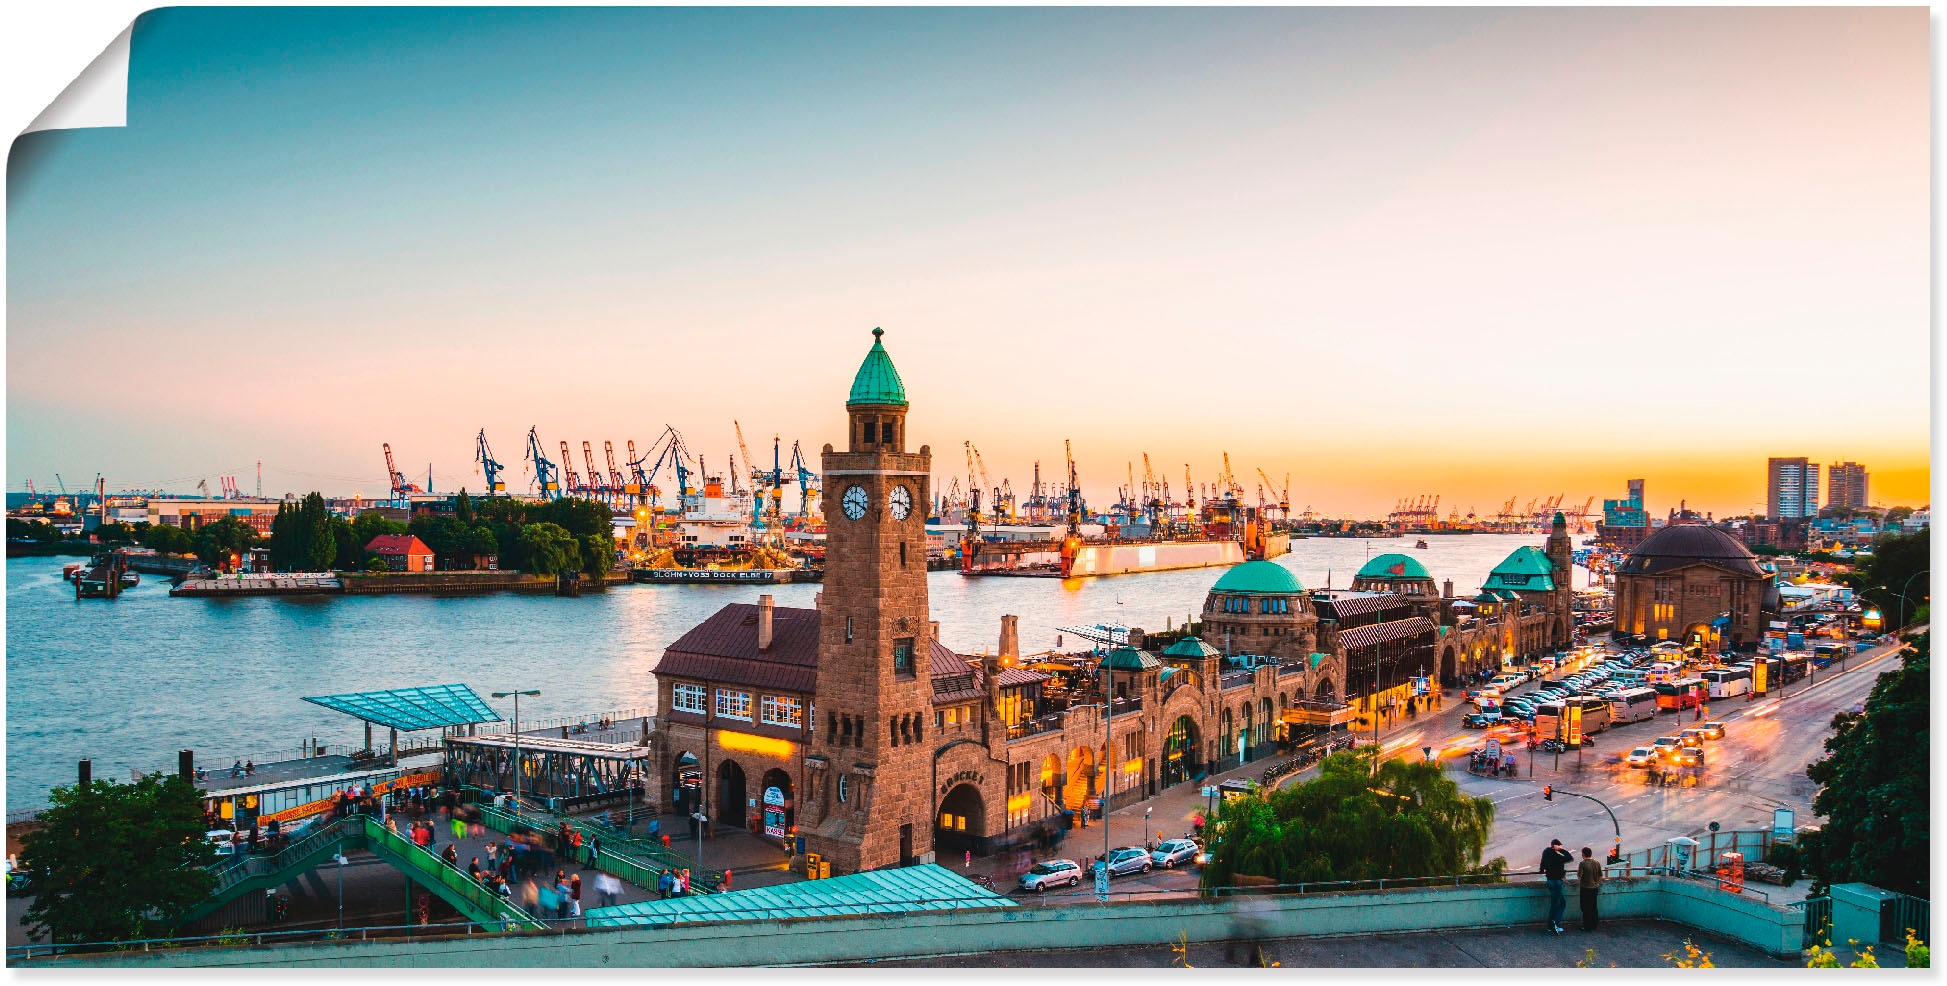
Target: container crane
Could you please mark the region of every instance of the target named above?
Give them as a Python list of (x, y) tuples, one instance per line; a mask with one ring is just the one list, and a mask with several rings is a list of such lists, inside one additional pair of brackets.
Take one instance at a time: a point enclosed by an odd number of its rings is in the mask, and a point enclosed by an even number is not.
[[(761, 490), (763, 478), (750, 454), (739, 422), (733, 418), (733, 427), (736, 437), (739, 456), (749, 473), (752, 486), (754, 492)], [(733, 489), (735, 481), (735, 471), (733, 467)]]
[(538, 494), (545, 500), (553, 500), (561, 495), (561, 485), (559, 468), (545, 456), (538, 435), (537, 427), (531, 427), (528, 439), (527, 459), (532, 465)]
[(605, 440), (604, 445), (610, 483), (611, 494), (618, 494), (623, 491), (625, 483), (622, 474), (617, 468), (612, 441)]
[(1282, 519), (1288, 521), (1290, 517), (1289, 497), (1288, 493), (1290, 478), (1290, 473), (1285, 474), (1283, 486), (1276, 483), (1259, 467), (1257, 471), (1266, 486), (1276, 494), (1278, 505)]
[(807, 468), (799, 442), (794, 441), (793, 455), (790, 466), (796, 473), (801, 496), (799, 519), (800, 524), (808, 524), (810, 520), (809, 505), (813, 497), (819, 494), (817, 475)]
[(401, 499), (412, 493), (421, 493), (426, 492), (418, 486), (407, 481), (402, 473), (396, 469), (392, 452), (388, 443), (383, 443), (383, 449), (388, 475), (390, 479), (392, 496), (396, 499)]
[(560, 450), (562, 461), (562, 467), (565, 473), (566, 485), (566, 491), (571, 494), (579, 494), (584, 490), (578, 473), (572, 467), (572, 455), (567, 440), (561, 440), (560, 445)]
[(506, 484), (500, 477), (504, 470), (503, 466), (494, 459), (483, 428), (477, 436), (476, 449), (476, 462), (484, 475), (486, 483), (486, 491), (489, 496), (506, 495)]

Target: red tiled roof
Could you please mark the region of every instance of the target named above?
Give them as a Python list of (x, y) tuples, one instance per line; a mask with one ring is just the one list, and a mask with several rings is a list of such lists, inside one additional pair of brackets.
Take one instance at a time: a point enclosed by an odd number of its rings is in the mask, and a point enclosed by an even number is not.
[(739, 603), (727, 605), (669, 645), (652, 672), (662, 675), (806, 693), (815, 691), (820, 619), (819, 610), (779, 607), (773, 609), (773, 640), (770, 649), (760, 654), (757, 647), (757, 605)]
[(979, 668), (979, 662), (958, 654), (936, 639), (932, 639), (930, 643), (929, 659), (932, 676), (939, 676), (964, 674), (971, 668)]
[(1360, 649), (1407, 638), (1434, 631), (1434, 625), (1424, 617), (1414, 617), (1406, 619), (1384, 622), (1342, 631), (1339, 635), (1340, 646), (1348, 650)]
[(403, 535), (381, 535), (376, 537), (365, 546), (365, 550), (377, 554), (404, 555), (433, 555), (432, 549), (414, 535)]

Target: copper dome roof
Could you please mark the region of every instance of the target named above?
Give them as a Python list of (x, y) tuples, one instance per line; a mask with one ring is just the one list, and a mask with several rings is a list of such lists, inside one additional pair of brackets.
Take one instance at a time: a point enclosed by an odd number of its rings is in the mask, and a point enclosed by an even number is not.
[(1704, 563), (1738, 574), (1759, 577), (1765, 576), (1754, 554), (1732, 535), (1716, 527), (1694, 524), (1667, 526), (1651, 534), (1629, 553), (1619, 572), (1623, 574), (1658, 574), (1691, 564)]

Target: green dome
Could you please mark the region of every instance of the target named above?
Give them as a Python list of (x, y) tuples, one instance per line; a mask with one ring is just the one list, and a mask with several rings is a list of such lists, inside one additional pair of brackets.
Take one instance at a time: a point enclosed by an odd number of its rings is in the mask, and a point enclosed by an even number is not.
[(1112, 671), (1142, 671), (1153, 670), (1160, 667), (1161, 663), (1156, 657), (1145, 650), (1122, 647), (1114, 650), (1103, 659), (1102, 666)]
[(847, 406), (871, 405), (908, 406), (909, 402), (901, 379), (880, 340), (884, 330), (876, 327), (873, 331), (875, 341), (856, 374), (847, 402)]
[(1187, 636), (1167, 647), (1162, 653), (1167, 656), (1200, 659), (1217, 656), (1222, 653), (1195, 636)]
[(1431, 579), (1430, 573), (1419, 561), (1408, 555), (1397, 553), (1388, 553), (1371, 558), (1357, 573), (1355, 578), (1392, 579)]
[(1284, 595), (1298, 594), (1304, 591), (1298, 579), (1289, 569), (1269, 561), (1249, 561), (1232, 568), (1221, 577), (1212, 588), (1213, 592), (1272, 594)]

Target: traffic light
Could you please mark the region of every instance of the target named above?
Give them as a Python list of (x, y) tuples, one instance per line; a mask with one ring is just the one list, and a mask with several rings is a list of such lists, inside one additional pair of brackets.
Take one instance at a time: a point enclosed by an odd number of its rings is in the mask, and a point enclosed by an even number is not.
[(1544, 799), (1552, 801), (1552, 797), (1553, 793), (1551, 785), (1545, 785), (1543, 789)]

